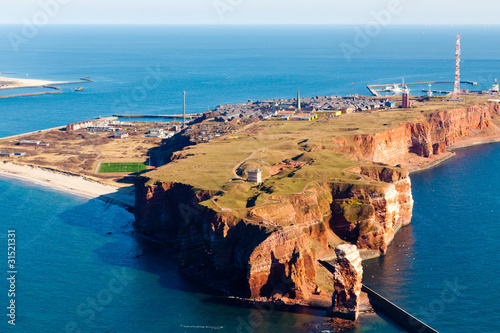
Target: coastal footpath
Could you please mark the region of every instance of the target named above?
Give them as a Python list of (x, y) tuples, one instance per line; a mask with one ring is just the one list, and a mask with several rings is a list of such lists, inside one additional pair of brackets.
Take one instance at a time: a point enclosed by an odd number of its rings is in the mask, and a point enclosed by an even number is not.
[[(361, 249), (385, 253), (397, 230), (411, 222), (413, 203), (409, 172), (449, 157), (448, 148), (500, 139), (500, 109), (499, 104), (473, 100), (460, 103), (423, 103), (407, 111), (387, 111), (353, 114), (335, 120), (321, 119), (315, 122), (258, 122), (232, 138), (221, 138), (212, 142), (190, 146), (169, 155), (169, 163), (137, 179), (135, 203), (136, 231), (169, 244), (177, 252), (180, 271), (189, 277), (228, 294), (259, 301), (324, 307), (331, 305), (333, 281), (329, 273), (317, 262), (321, 259), (327, 261), (335, 257), (334, 248), (340, 244), (351, 243)], [(262, 183), (251, 183), (246, 180), (253, 169), (262, 172)]]

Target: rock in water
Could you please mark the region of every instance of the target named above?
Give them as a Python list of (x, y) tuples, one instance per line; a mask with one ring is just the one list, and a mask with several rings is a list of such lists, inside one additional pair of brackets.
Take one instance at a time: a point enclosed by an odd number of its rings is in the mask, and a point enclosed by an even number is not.
[(333, 302), (332, 307), (329, 312), (329, 316), (336, 318), (356, 321), (358, 316), (358, 308), (360, 300), (360, 296), (362, 285), (362, 279), (363, 271), (361, 258), (356, 246), (348, 244), (344, 244), (338, 246), (335, 250), (337, 257), (335, 263), (334, 286)]

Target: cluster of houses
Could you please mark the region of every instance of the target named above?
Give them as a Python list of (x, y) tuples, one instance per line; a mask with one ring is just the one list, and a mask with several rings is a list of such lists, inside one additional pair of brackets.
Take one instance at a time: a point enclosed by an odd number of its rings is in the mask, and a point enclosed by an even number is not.
[(392, 108), (396, 106), (395, 102), (387, 99), (371, 98), (361, 97), (356, 94), (345, 96), (318, 96), (310, 98), (301, 98), (299, 94), (296, 98), (287, 100), (281, 99), (275, 99), (255, 102), (249, 101), (245, 103), (230, 105), (220, 105), (213, 111), (215, 114), (215, 120), (223, 122), (232, 120), (236, 118), (253, 117), (257, 117), (261, 119), (286, 120), (297, 120), (308, 121), (315, 120), (319, 115), (336, 116), (353, 112), (374, 110), (384, 108)]
[(186, 130), (185, 135), (189, 137), (189, 140), (193, 143), (197, 143), (208, 142), (216, 138), (233, 133), (236, 130), (254, 121), (250, 118), (242, 118), (238, 120), (238, 124), (233, 123), (219, 122), (216, 121), (212, 122), (206, 122), (191, 124)]
[[(68, 132), (80, 130), (85, 130), (94, 133), (113, 133), (113, 138), (120, 139), (125, 139), (129, 137), (129, 132), (123, 130), (124, 127), (132, 127), (138, 125), (131, 122), (126, 122), (115, 120), (113, 120), (109, 119), (99, 119), (95, 121), (84, 121), (66, 125), (66, 131)], [(169, 131), (162, 128), (149, 128), (144, 137), (165, 139), (172, 137), (176, 133), (182, 129), (182, 126), (172, 126), (173, 131)], [(135, 129), (136, 133), (137, 129)]]

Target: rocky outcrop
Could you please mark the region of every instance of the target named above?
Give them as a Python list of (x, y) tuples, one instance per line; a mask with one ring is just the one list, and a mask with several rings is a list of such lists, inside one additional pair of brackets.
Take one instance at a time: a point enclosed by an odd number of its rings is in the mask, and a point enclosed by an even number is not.
[(391, 168), (381, 166), (360, 167), (355, 171), (381, 183), (376, 185), (354, 184), (339, 183), (333, 188), (332, 216), (330, 222), (330, 226), (335, 233), (343, 239), (356, 245), (360, 248), (379, 250), (384, 254), (388, 246), (393, 239), (396, 232), (403, 226), (410, 224), (412, 216), (413, 200), (411, 189), (411, 181), (407, 170)]
[(395, 165), (407, 161), (409, 153), (414, 153), (420, 156), (429, 157), (443, 152), (461, 138), (469, 136), (475, 131), (488, 129), (493, 127), (493, 117), (500, 115), (500, 105), (496, 103), (483, 104), (432, 113), (423, 119), (402, 124), (398, 127), (371, 135), (358, 135), (353, 137), (354, 148), (365, 158), (372, 161)]
[(167, 242), (173, 246), (178, 255), (180, 271), (187, 275), (209, 283), (215, 287), (241, 297), (274, 299), (289, 303), (307, 304), (311, 296), (321, 288), (316, 281), (318, 268), (318, 255), (330, 252), (328, 237), (334, 233), (360, 246), (384, 251), (399, 226), (411, 221), (411, 208), (412, 202), (408, 174), (398, 169), (375, 166), (368, 174), (388, 181), (382, 185), (334, 183), (323, 183), (302, 194), (275, 196), (270, 204), (249, 209), (246, 217), (238, 217), (230, 212), (218, 212), (205, 205), (215, 193), (176, 183), (148, 183), (148, 179), (140, 178), (136, 185), (136, 218), (135, 227), (138, 232)]
[(332, 301), (332, 307), (328, 312), (329, 316), (342, 319), (355, 321), (358, 317), (359, 311), (360, 296), (362, 287), (362, 282), (363, 270), (359, 253), (355, 245), (343, 244), (338, 246), (335, 250), (337, 257), (334, 266), (335, 270), (334, 277), (334, 291)]
[[(372, 135), (359, 135), (342, 138), (332, 138), (346, 154), (362, 155), (363, 165), (345, 171), (350, 176), (349, 181), (319, 180), (300, 193), (287, 195), (274, 195), (267, 197), (266, 203), (237, 212), (218, 209), (213, 198), (221, 194), (184, 184), (159, 182), (140, 177), (136, 183), (135, 227), (138, 232), (170, 244), (177, 253), (180, 271), (190, 277), (237, 296), (306, 304), (316, 295), (322, 293), (318, 278), (319, 272), (317, 261), (320, 257), (331, 253), (332, 239), (338, 244), (337, 236), (361, 249), (374, 249), (384, 253), (399, 228), (411, 222), (413, 203), (410, 178), (407, 170), (391, 166), (405, 161), (410, 153), (426, 157), (441, 153), (464, 136), (496, 129), (492, 118), (500, 116), (499, 105), (488, 104), (447, 111), (437, 112), (414, 122), (401, 124), (397, 127)], [(352, 270), (352, 261), (339, 261), (339, 271)], [(346, 294), (341, 296), (340, 289), (336, 295), (346, 301), (356, 297)], [(350, 293), (347, 281), (343, 281), (345, 292)]]

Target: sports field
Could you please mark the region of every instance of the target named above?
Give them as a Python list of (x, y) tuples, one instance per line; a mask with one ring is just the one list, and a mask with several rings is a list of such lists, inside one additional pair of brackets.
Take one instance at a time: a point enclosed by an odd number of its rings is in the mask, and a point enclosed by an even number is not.
[(143, 163), (102, 163), (99, 170), (99, 173), (134, 173), (143, 171), (147, 169), (147, 166)]

